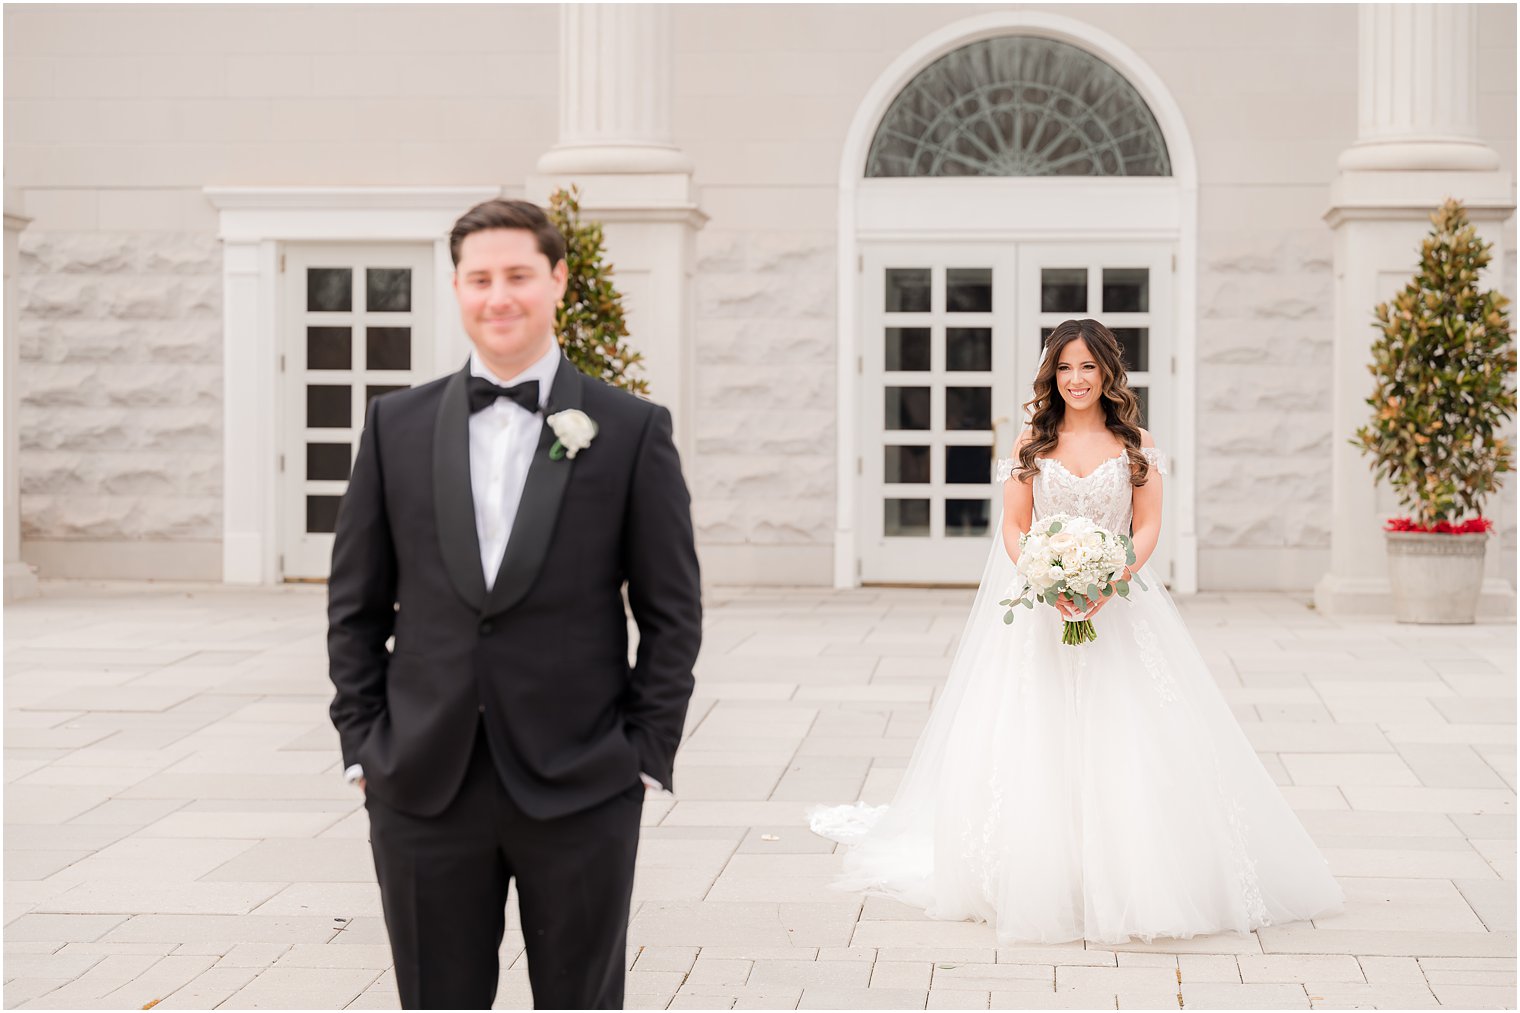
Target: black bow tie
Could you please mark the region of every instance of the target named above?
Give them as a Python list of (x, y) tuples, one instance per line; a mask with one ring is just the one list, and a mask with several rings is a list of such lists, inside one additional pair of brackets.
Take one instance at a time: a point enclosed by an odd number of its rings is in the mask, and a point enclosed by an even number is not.
[(517, 384), (509, 388), (500, 386), (482, 377), (472, 375), (469, 380), (469, 398), (471, 415), (492, 405), (499, 398), (506, 398), (515, 402), (527, 411), (534, 413), (539, 412), (539, 381), (532, 380)]

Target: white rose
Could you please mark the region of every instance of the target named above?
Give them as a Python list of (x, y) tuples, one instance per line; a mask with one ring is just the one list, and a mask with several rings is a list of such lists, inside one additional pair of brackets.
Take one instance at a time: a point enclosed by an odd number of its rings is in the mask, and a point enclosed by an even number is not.
[(1077, 536), (1064, 529), (1050, 537), (1048, 542), (1050, 550), (1057, 554), (1063, 554), (1077, 544)]
[(547, 422), (565, 451), (565, 456), (573, 459), (579, 451), (588, 447), (598, 432), (597, 424), (581, 410), (570, 409), (548, 416)]

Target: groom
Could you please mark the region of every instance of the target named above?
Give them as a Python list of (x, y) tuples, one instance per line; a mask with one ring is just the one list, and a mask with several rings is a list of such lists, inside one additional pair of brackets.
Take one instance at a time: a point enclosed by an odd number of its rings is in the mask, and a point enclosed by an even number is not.
[[(623, 998), (626, 932), (645, 785), (670, 787), (700, 640), (701, 605), (689, 505), (667, 410), (581, 374), (561, 353), (552, 328), (566, 285), (565, 240), (539, 207), (523, 201), (490, 200), (468, 211), (452, 229), (453, 285), (473, 351), (466, 367), (449, 377), (372, 401), (337, 524), (329, 587), (329, 672), (337, 690), (331, 708), (348, 777), (361, 786), (403, 1007), (489, 1009), (495, 995), (508, 884), (515, 877), (535, 1007), (620, 1009)], [(639, 635), (636, 661), (630, 667), (624, 585)]]

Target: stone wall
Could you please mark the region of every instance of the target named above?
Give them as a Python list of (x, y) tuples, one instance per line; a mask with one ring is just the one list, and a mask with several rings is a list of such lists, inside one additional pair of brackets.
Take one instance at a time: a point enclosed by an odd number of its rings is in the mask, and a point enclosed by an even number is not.
[(1328, 549), (1330, 533), (1331, 358), (1334, 339), (1332, 241), (1330, 230), (1322, 225), (1305, 229), (1201, 231), (1198, 280), (1197, 434), (1196, 451), (1198, 539), (1201, 547)]
[(836, 347), (833, 233), (821, 230), (739, 232), (711, 226), (699, 234), (696, 280), (696, 328), (695, 465), (692, 470), (695, 520), (699, 541), (706, 545), (831, 546), (835, 519)]
[(48, 232), (29, 229), (21, 234), (19, 377), (20, 482), (24, 541), (215, 541), (220, 538), (222, 468), (221, 247), (214, 235), (186, 233)]

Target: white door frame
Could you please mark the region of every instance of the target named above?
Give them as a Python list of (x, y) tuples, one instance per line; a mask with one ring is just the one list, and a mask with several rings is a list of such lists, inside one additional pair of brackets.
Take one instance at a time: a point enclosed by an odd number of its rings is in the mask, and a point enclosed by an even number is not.
[[(839, 181), (837, 320), (837, 408), (836, 515), (834, 587), (855, 587), (858, 552), (856, 460), (860, 453), (859, 402), (863, 394), (859, 372), (860, 242), (866, 240), (1092, 241), (1149, 240), (1176, 244), (1174, 340), (1177, 368), (1173, 386), (1175, 446), (1165, 448), (1177, 466), (1167, 488), (1176, 505), (1176, 592), (1197, 591), (1196, 484), (1194, 475), (1197, 235), (1197, 167), (1193, 146), (1180, 109), (1157, 75), (1127, 44), (1078, 20), (1049, 13), (1013, 11), (979, 15), (949, 24), (910, 47), (877, 78), (858, 108), (844, 145)], [(1013, 33), (1065, 41), (1094, 54), (1123, 75), (1144, 98), (1165, 136), (1174, 175), (1169, 177), (864, 179), (866, 156), (877, 126), (893, 99), (920, 71), (950, 51), (976, 41)]]
[(464, 361), (469, 347), (452, 300), (446, 296), (452, 271), (447, 235), (457, 217), (477, 202), (502, 195), (500, 186), (465, 187), (207, 187), (203, 192), (219, 213), (223, 255), (223, 582), (231, 584), (269, 584), (278, 581), (279, 411), (278, 356), (280, 352), (280, 256), (282, 243), (294, 241), (353, 242), (428, 242), (433, 243), (434, 289), (432, 362), (435, 370), (447, 370)]

